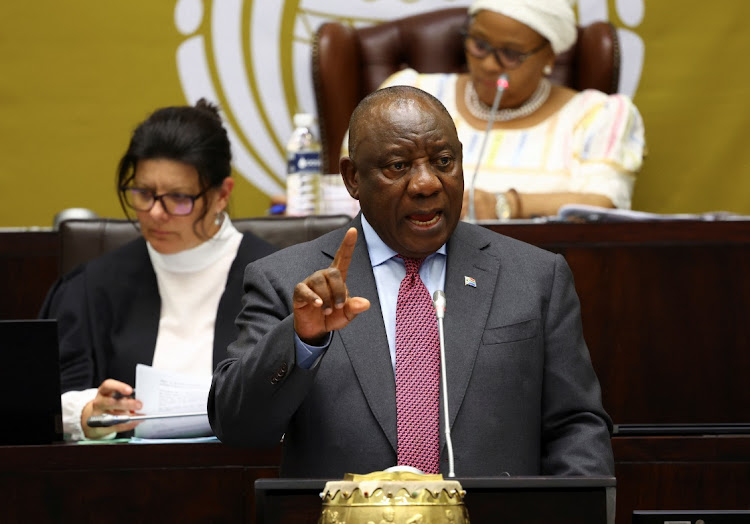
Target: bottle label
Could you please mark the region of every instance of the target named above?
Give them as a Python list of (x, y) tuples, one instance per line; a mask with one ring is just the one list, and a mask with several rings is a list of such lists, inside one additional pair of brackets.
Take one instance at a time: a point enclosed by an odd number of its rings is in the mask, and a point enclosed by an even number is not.
[(294, 173), (288, 175), (286, 179), (286, 191), (287, 201), (286, 214), (293, 216), (302, 216), (316, 214), (320, 205), (320, 181), (321, 175), (316, 173)]
[(296, 152), (289, 155), (287, 170), (288, 174), (293, 174), (297, 173), (302, 174), (319, 174), (321, 166), (320, 152), (316, 151), (311, 152)]

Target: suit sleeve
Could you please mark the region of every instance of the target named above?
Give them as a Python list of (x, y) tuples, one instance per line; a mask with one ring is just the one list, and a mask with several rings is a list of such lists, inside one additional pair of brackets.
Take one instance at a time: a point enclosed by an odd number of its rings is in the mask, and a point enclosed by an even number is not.
[(614, 475), (614, 462), (610, 439), (612, 423), (602, 405), (600, 388), (583, 335), (580, 313), (580, 303), (574, 287), (572, 273), (562, 256), (556, 255), (555, 269), (545, 324), (545, 368), (542, 414), (542, 473), (546, 475)]
[(296, 365), (294, 333), (289, 277), (275, 276), (258, 264), (250, 264), (245, 271), (243, 308), (236, 321), (240, 333), (237, 341), (229, 347), (230, 358), (220, 363), (214, 373), (208, 401), (209, 420), (217, 437), (225, 443), (241, 446), (268, 447), (278, 445), (293, 415), (304, 400), (313, 383), (318, 365), (308, 370)]
[(94, 383), (94, 353), (91, 341), (89, 325), (90, 321), (86, 289), (86, 274), (83, 266), (79, 266), (56, 283), (46, 298), (40, 314), (41, 318), (57, 319), (58, 325), (58, 332), (61, 374), (61, 389), (62, 393), (74, 390), (84, 390), (99, 385)]

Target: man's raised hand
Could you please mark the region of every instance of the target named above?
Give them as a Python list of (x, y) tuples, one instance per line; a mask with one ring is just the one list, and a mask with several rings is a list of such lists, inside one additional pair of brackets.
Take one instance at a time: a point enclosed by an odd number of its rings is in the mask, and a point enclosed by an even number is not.
[(343, 328), (360, 313), (370, 308), (370, 301), (361, 297), (349, 297), (346, 281), (349, 266), (357, 239), (357, 230), (351, 227), (346, 233), (329, 268), (317, 271), (295, 286), (293, 298), (294, 320), (295, 331), (302, 341), (311, 345), (320, 345), (329, 332)]

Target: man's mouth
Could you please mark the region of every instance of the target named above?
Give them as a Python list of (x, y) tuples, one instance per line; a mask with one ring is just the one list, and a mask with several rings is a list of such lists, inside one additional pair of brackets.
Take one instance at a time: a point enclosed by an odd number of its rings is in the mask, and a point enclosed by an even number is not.
[(441, 212), (431, 212), (429, 213), (417, 213), (409, 215), (408, 218), (411, 222), (418, 226), (423, 227), (427, 227), (431, 226), (435, 224), (440, 220), (441, 216)]

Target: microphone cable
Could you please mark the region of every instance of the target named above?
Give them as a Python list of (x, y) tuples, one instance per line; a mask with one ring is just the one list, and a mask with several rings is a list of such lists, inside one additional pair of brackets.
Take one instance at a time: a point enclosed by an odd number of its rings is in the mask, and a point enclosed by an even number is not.
[(503, 94), (509, 83), (507, 74), (503, 72), (498, 79), (496, 93), (491, 108), (487, 127), (480, 149), (477, 159), (475, 170), (469, 188), (469, 201), (466, 221), (472, 223), (476, 223), (475, 202), (475, 184), (478, 177), (479, 169), (489, 136), (493, 126), (499, 104)]

